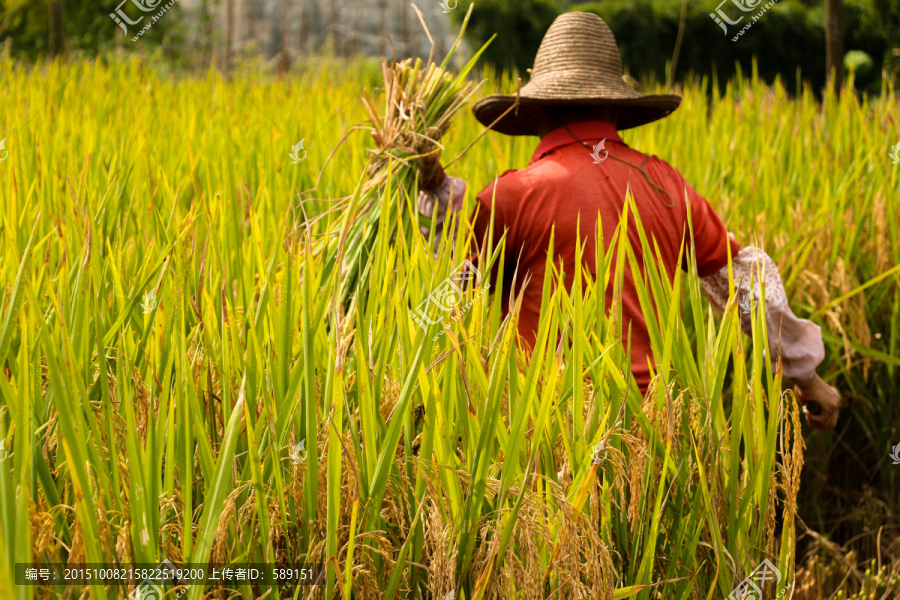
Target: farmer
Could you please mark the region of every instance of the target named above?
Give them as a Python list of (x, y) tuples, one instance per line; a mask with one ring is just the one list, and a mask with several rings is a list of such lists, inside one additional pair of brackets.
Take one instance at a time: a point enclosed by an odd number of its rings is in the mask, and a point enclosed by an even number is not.
[[(480, 122), (502, 134), (537, 136), (542, 138), (526, 168), (508, 171), (480, 192), (473, 224), (476, 240), (484, 240), (493, 213), (496, 232), (507, 232), (505, 267), (501, 280), (503, 311), (507, 314), (513, 274), (518, 267), (516, 294), (524, 294), (518, 325), (520, 344), (534, 345), (542, 300), (545, 263), (551, 232), (555, 228), (554, 251), (565, 272), (567, 289), (573, 284), (576, 229), (579, 223), (589, 269), (595, 274), (595, 235), (598, 211), (602, 218), (603, 239), (610, 243), (629, 188), (648, 237), (656, 240), (665, 270), (672, 279), (676, 268), (686, 268), (687, 261), (676, 264), (683, 237), (688, 235), (688, 202), (692, 221), (696, 261), (704, 295), (721, 311), (728, 300), (728, 248), (730, 244), (738, 299), (742, 299), (741, 328), (750, 333), (750, 314), (745, 307), (759, 290), (756, 264), (759, 260), (765, 277), (766, 317), (770, 357), (781, 355), (784, 379), (792, 381), (810, 425), (819, 430), (836, 426), (840, 395), (817, 375), (816, 368), (825, 356), (820, 326), (792, 314), (779, 273), (772, 259), (757, 247), (741, 247), (706, 200), (668, 163), (630, 148), (618, 133), (668, 116), (681, 104), (679, 95), (644, 95), (625, 83), (620, 55), (612, 32), (601, 18), (591, 13), (573, 12), (559, 16), (548, 30), (538, 50), (530, 83), (521, 88), (515, 110), (516, 95), (490, 95), (475, 103), (473, 112)], [(444, 174), (435, 154), (424, 161), (423, 193), (419, 196), (419, 210), (442, 223), (446, 216), (462, 209), (466, 182)], [(643, 393), (651, 381), (647, 358), (652, 358), (649, 337), (630, 270), (626, 268), (622, 296), (623, 331), (631, 330), (632, 373)], [(633, 219), (628, 234), (639, 265), (645, 259)], [(612, 304), (612, 285), (605, 303)], [(522, 288), (522, 281), (530, 274), (530, 281)]]

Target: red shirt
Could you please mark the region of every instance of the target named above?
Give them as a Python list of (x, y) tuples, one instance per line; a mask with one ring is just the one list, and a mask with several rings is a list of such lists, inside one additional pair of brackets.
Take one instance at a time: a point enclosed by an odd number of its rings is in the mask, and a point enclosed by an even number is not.
[[(601, 215), (604, 242), (608, 245), (619, 222), (629, 184), (647, 237), (652, 246), (654, 237), (666, 271), (672, 279), (676, 268), (684, 268), (687, 263), (676, 265), (683, 233), (688, 231), (685, 192), (690, 205), (698, 270), (701, 277), (714, 273), (727, 263), (727, 243), (731, 243), (731, 255), (736, 255), (741, 245), (728, 237), (724, 224), (710, 206), (673, 167), (657, 157), (650, 157), (628, 147), (611, 124), (603, 121), (587, 121), (556, 129), (542, 139), (526, 169), (507, 171), (478, 194), (478, 213), (474, 221), (476, 240), (481, 243), (490, 224), (492, 201), (494, 197), (495, 241), (506, 229), (505, 264), (501, 295), (504, 315), (509, 311), (509, 288), (519, 255), (516, 295), (521, 291), (521, 283), (528, 273), (532, 277), (525, 290), (518, 328), (522, 340), (532, 348), (538, 327), (547, 254), (552, 229), (555, 225), (554, 247), (558, 264), (564, 269), (566, 286), (569, 291), (574, 280), (575, 238), (580, 216), (583, 256), (588, 269), (596, 277), (595, 254), (597, 215)], [(623, 332), (626, 337), (630, 323), (632, 371), (641, 390), (646, 390), (650, 377), (647, 359), (652, 356), (649, 338), (630, 270), (626, 265), (622, 300)], [(590, 150), (574, 139), (572, 135), (593, 146), (605, 138), (605, 149), (597, 153), (601, 159), (607, 150), (610, 155), (642, 166), (654, 182), (669, 193), (660, 192), (662, 201), (640, 171), (627, 164), (609, 157), (595, 165)], [(643, 253), (634, 220), (629, 218), (628, 235), (639, 265), (643, 263)], [(613, 289), (611, 284), (606, 292), (606, 306), (611, 306)]]

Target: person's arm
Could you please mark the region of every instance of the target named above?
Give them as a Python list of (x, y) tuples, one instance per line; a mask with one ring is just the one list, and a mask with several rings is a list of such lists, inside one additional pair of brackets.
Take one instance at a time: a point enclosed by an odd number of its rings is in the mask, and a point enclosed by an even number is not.
[[(766, 320), (769, 345), (767, 356), (774, 357), (781, 355), (783, 376), (795, 383), (795, 391), (811, 426), (820, 430), (836, 426), (840, 397), (837, 390), (825, 383), (816, 373), (816, 368), (825, 356), (820, 327), (807, 320), (797, 318), (790, 309), (776, 264), (762, 251), (754, 247), (741, 248), (707, 201), (679, 174), (660, 160), (648, 166), (662, 167), (661, 179), (665, 181), (667, 172), (677, 191), (689, 204), (697, 269), (704, 293), (713, 305), (723, 311), (728, 300), (728, 247), (733, 258), (734, 277), (738, 301), (745, 299), (745, 307), (753, 296), (751, 292), (759, 293), (757, 259), (766, 280)], [(742, 330), (750, 332), (750, 311), (742, 311), (741, 316)], [(683, 268), (688, 269), (686, 259)]]
[[(816, 369), (824, 358), (825, 353), (820, 327), (810, 321), (796, 317), (790, 308), (778, 269), (773, 260), (760, 249), (751, 246), (742, 248), (733, 259), (735, 293), (738, 300), (742, 331), (751, 334), (751, 311), (760, 297), (759, 272), (765, 280), (766, 323), (770, 357), (781, 356), (783, 376), (795, 384), (798, 398), (803, 405), (809, 424), (816, 429), (833, 428), (837, 421), (840, 397), (836, 389), (825, 383), (816, 373)], [(728, 265), (701, 279), (701, 289), (712, 305), (724, 311), (729, 295)], [(810, 401), (818, 405), (818, 413), (811, 409)]]
[[(432, 217), (437, 209), (437, 232), (434, 249), (436, 254), (439, 245), (444, 221), (462, 209), (465, 196), (466, 184), (464, 180), (447, 175), (439, 163), (439, 154), (435, 152), (424, 157), (420, 165), (422, 180), (421, 190), (418, 200), (418, 211), (427, 217)], [(470, 222), (474, 234), (469, 259), (476, 263), (480, 244), (487, 241), (486, 235), (493, 222), (494, 237), (493, 244), (497, 244), (500, 237), (506, 232), (507, 228), (500, 211), (493, 211), (495, 196), (498, 192), (498, 186), (506, 175), (516, 170), (507, 170), (475, 196), (476, 200)], [(499, 262), (494, 265), (489, 275), (490, 288), (497, 291), (498, 282), (503, 283), (498, 271)], [(458, 234), (458, 224), (450, 231), (454, 239)], [(421, 231), (427, 237), (430, 231), (422, 226)], [(511, 247), (511, 241), (507, 239), (506, 248)]]
[[(440, 245), (444, 230), (444, 224), (453, 214), (462, 210), (465, 198), (466, 184), (462, 179), (451, 176), (445, 176), (442, 182), (435, 188), (428, 191), (420, 190), (418, 200), (418, 210), (425, 218), (434, 218), (436, 222), (436, 230), (433, 249), (436, 253)], [(451, 239), (455, 240), (459, 227), (458, 220), (450, 231)], [(427, 238), (430, 233), (429, 227), (420, 226), (420, 231)]]
[[(440, 153), (434, 152), (424, 157), (421, 162), (422, 183), (417, 203), (418, 210), (424, 217), (436, 219), (436, 232), (433, 249), (436, 254), (443, 236), (444, 222), (462, 209), (465, 197), (466, 185), (464, 180), (446, 174), (439, 161)], [(455, 240), (459, 229), (457, 221), (450, 233), (452, 239)], [(420, 225), (420, 230), (427, 239), (431, 229)]]

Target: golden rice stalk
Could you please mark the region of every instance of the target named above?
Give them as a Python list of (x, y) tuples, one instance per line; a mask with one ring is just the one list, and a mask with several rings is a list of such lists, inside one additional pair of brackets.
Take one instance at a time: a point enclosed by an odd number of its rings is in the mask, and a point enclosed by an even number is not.
[(418, 213), (417, 196), (426, 166), (425, 157), (443, 148), (440, 141), (451, 127), (453, 117), (477, 91), (481, 84), (467, 81), (466, 77), (488, 44), (482, 47), (456, 75), (447, 69), (447, 65), (460, 42), (472, 10), (470, 6), (457, 40), (441, 64), (434, 63), (431, 56), (423, 63), (422, 59), (407, 59), (389, 64), (385, 59), (382, 64), (383, 82), (380, 99), (364, 93), (363, 102), (376, 146), (371, 151), (361, 186), (352, 198), (343, 203), (342, 236), (320, 249), (326, 249), (326, 264), (340, 264), (342, 279), (341, 299), (348, 316), (352, 311), (358, 294), (365, 295), (369, 274), (369, 259), (378, 235), (385, 235), (393, 242), (399, 234), (407, 238), (418, 233), (419, 226), (429, 227), (432, 220)]

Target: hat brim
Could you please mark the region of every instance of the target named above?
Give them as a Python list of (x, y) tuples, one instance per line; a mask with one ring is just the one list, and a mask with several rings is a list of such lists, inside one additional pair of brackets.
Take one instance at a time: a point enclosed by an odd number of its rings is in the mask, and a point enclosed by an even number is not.
[[(619, 108), (616, 129), (620, 131), (646, 124), (664, 118), (676, 110), (681, 102), (681, 97), (676, 95), (644, 95), (634, 98), (591, 98), (577, 97), (534, 98), (519, 95), (519, 109), (509, 112), (492, 127), (494, 131), (512, 136), (538, 136), (537, 124), (529, 111), (522, 111), (523, 107), (534, 106), (597, 105), (615, 106)], [(475, 116), (483, 125), (489, 126), (516, 102), (516, 95), (493, 94), (485, 97), (476, 102), (472, 109)]]

